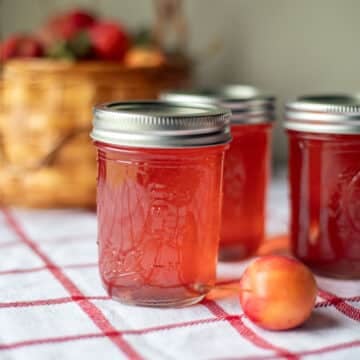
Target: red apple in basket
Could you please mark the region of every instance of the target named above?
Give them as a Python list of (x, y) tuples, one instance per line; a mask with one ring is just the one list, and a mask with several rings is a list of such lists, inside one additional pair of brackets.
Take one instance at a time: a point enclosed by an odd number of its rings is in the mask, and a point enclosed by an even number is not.
[(43, 55), (43, 49), (41, 45), (38, 40), (31, 36), (18, 34), (17, 35), (13, 35), (9, 37), (1, 44), (0, 49), (0, 60), (3, 61), (13, 58), (25, 58), (38, 57)]
[(90, 42), (97, 58), (104, 60), (109, 60), (118, 61), (123, 59), (130, 45), (129, 37), (126, 31), (118, 24), (111, 22), (105, 21), (103, 22), (99, 22), (93, 25), (88, 31)]
[(58, 41), (63, 40), (68, 40), (74, 37), (78, 33), (87, 29), (95, 23), (96, 19), (90, 12), (80, 9), (76, 9), (74, 10), (51, 17), (49, 21), (38, 31), (37, 35), (44, 45), (49, 46)]
[(252, 262), (245, 271), (240, 282), (240, 302), (244, 312), (248, 318), (261, 327), (271, 330), (284, 330), (293, 328), (298, 326), (305, 322), (309, 317), (314, 306), (317, 294), (317, 287), (314, 277), (308, 268), (300, 262), (294, 259), (284, 256), (271, 255), (259, 258)]

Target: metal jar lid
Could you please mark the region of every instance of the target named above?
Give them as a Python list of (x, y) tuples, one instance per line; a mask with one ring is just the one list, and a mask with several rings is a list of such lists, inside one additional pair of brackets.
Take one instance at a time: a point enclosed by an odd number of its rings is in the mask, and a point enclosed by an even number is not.
[(228, 143), (231, 139), (229, 125), (231, 113), (226, 109), (211, 105), (177, 104), (161, 101), (134, 101), (132, 102), (116, 102), (104, 104), (95, 107), (94, 112), (93, 130), (91, 136), (93, 140), (115, 145), (155, 148), (201, 147)]
[(274, 120), (274, 116), (275, 106), (274, 107), (275, 98), (262, 92), (258, 89), (254, 87), (245, 85), (229, 85), (216, 88), (202, 88), (185, 91), (172, 91), (166, 92), (161, 95), (161, 99), (173, 102), (202, 103), (217, 104), (232, 111), (231, 123), (236, 124), (254, 124), (270, 122)]
[(360, 97), (356, 95), (343, 95), (327, 95), (307, 96), (299, 97), (296, 101), (286, 104), (286, 117), (285, 128), (291, 130), (306, 132), (320, 133), (341, 134), (360, 134)]

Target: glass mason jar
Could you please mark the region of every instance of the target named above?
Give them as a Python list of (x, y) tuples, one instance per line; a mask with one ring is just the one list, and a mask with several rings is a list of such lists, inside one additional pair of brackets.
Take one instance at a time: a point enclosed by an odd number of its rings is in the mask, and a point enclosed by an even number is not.
[(301, 98), (287, 105), (287, 120), (285, 126), (288, 132), (290, 157), (289, 162), (290, 197), (291, 203), (291, 240), (292, 250), (295, 256), (319, 273), (333, 277), (350, 278), (360, 278), (360, 98), (351, 96), (313, 96)]
[(209, 103), (218, 104), (232, 111), (231, 124), (232, 141), (230, 147), (225, 156), (224, 179), (224, 199), (223, 204), (220, 249), (220, 260), (231, 261), (240, 260), (254, 254), (264, 239), (265, 233), (265, 218), (267, 189), (270, 166), (270, 153), (272, 121), (274, 120), (274, 98), (264, 94), (254, 87), (241, 85), (233, 85), (212, 89), (197, 89), (190, 91), (174, 91), (161, 94), (162, 99), (175, 102)]
[(165, 102), (135, 102), (109, 103), (95, 108), (92, 137), (98, 150), (98, 185), (97, 190), (99, 265), (102, 281), (110, 296), (124, 303), (147, 306), (172, 306), (189, 305), (200, 301), (215, 283), (221, 213), (223, 162), (225, 150), (230, 139), (229, 119), (230, 113), (225, 109), (213, 106), (193, 106), (169, 104)]

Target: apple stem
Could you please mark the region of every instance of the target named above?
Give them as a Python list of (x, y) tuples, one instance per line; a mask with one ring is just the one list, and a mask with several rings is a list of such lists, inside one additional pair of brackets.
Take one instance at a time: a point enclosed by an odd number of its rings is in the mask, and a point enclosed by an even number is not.
[(220, 285), (216, 285), (215, 284), (214, 289), (224, 290), (228, 290), (236, 292), (247, 293), (252, 293), (253, 291), (251, 289), (243, 288), (240, 286), (236, 286)]

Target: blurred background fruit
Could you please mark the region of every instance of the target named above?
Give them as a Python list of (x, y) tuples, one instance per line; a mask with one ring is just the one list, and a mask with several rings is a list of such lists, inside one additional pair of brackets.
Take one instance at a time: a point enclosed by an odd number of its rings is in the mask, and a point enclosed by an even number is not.
[(31, 36), (27, 35), (18, 34), (9, 37), (1, 44), (0, 49), (0, 60), (5, 61), (9, 59), (19, 57), (17, 58), (22, 58), (41, 57), (43, 54), (43, 48), (40, 42), (35, 38)]
[(91, 27), (88, 33), (90, 40), (91, 45), (97, 58), (105, 60), (117, 60), (122, 61), (127, 51), (130, 46), (130, 42), (129, 37), (125, 30), (119, 25), (111, 22), (99, 22)]

